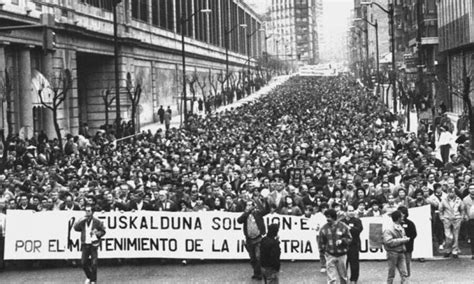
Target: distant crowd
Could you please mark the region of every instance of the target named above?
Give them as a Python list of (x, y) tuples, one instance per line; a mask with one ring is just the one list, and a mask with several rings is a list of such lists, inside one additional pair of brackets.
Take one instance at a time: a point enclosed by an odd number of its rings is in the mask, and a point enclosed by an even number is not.
[(471, 217), (463, 200), (470, 196), (469, 187), (472, 183), (472, 171), (468, 140), (459, 145), (457, 153), (445, 160), (435, 157), (434, 130), (426, 127), (417, 134), (405, 133), (401, 127), (394, 127), (395, 116), (371, 93), (348, 78), (310, 78), (294, 77), (276, 90), (256, 101), (226, 112), (193, 117), (187, 129), (172, 129), (168, 131), (144, 132), (126, 141), (116, 142), (112, 136), (101, 131), (91, 137), (69, 135), (64, 151), (58, 148), (57, 141), (50, 141), (43, 135), (28, 141), (17, 139), (7, 150), (7, 156), (0, 179), (0, 208), (38, 211), (57, 210), (82, 210), (86, 203), (93, 204), (96, 211), (129, 211), (144, 210), (181, 212), (216, 210), (242, 213), (248, 200), (258, 200), (258, 205), (280, 214), (310, 216), (326, 205), (342, 212), (349, 204), (354, 207), (358, 216), (376, 216), (394, 211), (401, 205), (407, 208), (428, 205), (432, 208), (434, 237), (441, 249), (445, 240), (445, 227), (457, 224)]

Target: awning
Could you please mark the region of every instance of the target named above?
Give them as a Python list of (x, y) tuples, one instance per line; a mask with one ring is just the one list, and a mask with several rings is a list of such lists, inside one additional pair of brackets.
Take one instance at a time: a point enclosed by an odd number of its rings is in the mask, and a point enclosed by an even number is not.
[(39, 95), (40, 90), (41, 92), (44, 103), (49, 104), (47, 105), (52, 105), (53, 93), (50, 87), (50, 83), (49, 82), (43, 74), (37, 70), (32, 70), (31, 90), (32, 102), (33, 106), (41, 106), (42, 104)]

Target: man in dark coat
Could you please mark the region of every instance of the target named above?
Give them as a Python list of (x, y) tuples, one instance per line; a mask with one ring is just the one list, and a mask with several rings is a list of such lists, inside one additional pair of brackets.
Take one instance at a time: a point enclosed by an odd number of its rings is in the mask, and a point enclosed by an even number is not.
[(254, 274), (253, 273), (252, 279), (260, 280), (262, 279), (261, 258), (260, 249), (262, 237), (266, 232), (263, 216), (269, 212), (264, 209), (257, 209), (255, 200), (250, 200), (246, 201), (246, 207), (244, 212), (237, 220), (238, 223), (243, 225), (244, 234), (246, 238), (246, 248), (249, 254), (250, 258), (250, 262), (252, 266)]
[(402, 218), (401, 225), (403, 228), (407, 237), (411, 239), (405, 244), (406, 250), (405, 254), (406, 258), (406, 264), (408, 277), (410, 277), (411, 273), (411, 264), (412, 254), (414, 247), (414, 240), (417, 236), (417, 233), (415, 224), (410, 220), (408, 218), (409, 215), (407, 207), (403, 206), (401, 206), (397, 209), (402, 213)]
[(351, 283), (357, 283), (359, 276), (359, 254), (361, 243), (360, 238), (360, 234), (363, 230), (363, 226), (361, 220), (356, 216), (354, 208), (352, 205), (348, 205), (346, 215), (342, 222), (349, 226), (352, 237), (352, 242), (350, 243), (347, 255), (347, 262), (349, 265), (351, 273), (350, 280)]
[(159, 118), (160, 123), (163, 124), (164, 120), (165, 110), (164, 111), (163, 106), (160, 106), (160, 107), (157, 113)]
[(278, 237), (279, 224), (273, 223), (268, 226), (268, 232), (266, 236), (262, 239), (261, 246), (261, 263), (263, 271), (264, 282), (270, 284), (274, 283), (278, 283), (278, 275), (280, 268), (280, 254), (281, 256), (280, 243)]

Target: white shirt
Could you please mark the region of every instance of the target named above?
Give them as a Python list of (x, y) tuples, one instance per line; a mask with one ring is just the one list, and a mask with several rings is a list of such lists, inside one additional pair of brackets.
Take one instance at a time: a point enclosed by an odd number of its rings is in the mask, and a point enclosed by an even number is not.
[(6, 218), (6, 214), (0, 212), (0, 236), (5, 236), (5, 230)]
[(84, 243), (87, 244), (92, 244), (92, 225), (93, 221), (91, 220), (89, 223), (86, 219), (85, 226), (85, 238)]

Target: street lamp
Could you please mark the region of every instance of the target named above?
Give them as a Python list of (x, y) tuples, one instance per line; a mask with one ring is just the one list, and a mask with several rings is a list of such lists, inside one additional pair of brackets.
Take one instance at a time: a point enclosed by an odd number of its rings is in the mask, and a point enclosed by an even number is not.
[(251, 37), (257, 33), (258, 32), (264, 31), (264, 29), (262, 28), (254, 30), (252, 33), (248, 33), (246, 37), (247, 37), (247, 45), (248, 67), (248, 72), (247, 82), (249, 85), (249, 90), (248, 95), (250, 95), (250, 70), (251, 66), (250, 65), (251, 61), (250, 42)]
[(379, 46), (378, 27), (378, 23), (376, 19), (374, 23), (373, 23), (364, 18), (357, 18), (356, 21), (362, 20), (364, 21), (375, 28), (376, 36), (376, 67), (377, 77), (376, 75), (377, 83), (381, 82), (380, 81), (379, 74), (380, 70), (379, 61)]
[[(114, 39), (114, 70), (115, 90), (116, 112), (116, 135), (119, 135), (120, 130), (121, 118), (120, 90), (119, 75), (119, 53), (118, 32), (117, 11), (117, 7), (121, 0), (114, 0), (113, 5), (113, 17)], [(106, 130), (108, 127), (106, 124)]]
[(393, 71), (392, 77), (393, 97), (394, 111), (396, 114), (397, 110), (397, 101), (396, 97), (397, 93), (396, 80), (396, 72), (395, 51), (396, 53), (395, 46), (395, 36), (394, 13), (394, 8), (392, 3), (388, 3), (388, 9), (385, 8), (376, 2), (361, 2), (360, 5), (363, 6), (370, 6), (375, 5), (388, 15), (391, 28), (391, 38), (392, 60), (392, 73)]
[(246, 24), (237, 24), (229, 30), (228, 29), (226, 26), (225, 31), (225, 43), (226, 61), (226, 79), (227, 89), (229, 89), (229, 82), (228, 78), (229, 74), (229, 57), (228, 53), (229, 47), (229, 34), (231, 34), (235, 29), (239, 27), (244, 28), (248, 27), (247, 26)]
[(186, 128), (187, 126), (187, 119), (188, 115), (187, 110), (187, 100), (186, 79), (186, 71), (185, 50), (185, 41), (184, 28), (185, 24), (189, 21), (199, 12), (203, 13), (204, 14), (209, 14), (213, 11), (210, 9), (202, 9), (199, 11), (197, 11), (192, 14), (188, 17), (187, 18), (185, 13), (184, 11), (180, 21), (181, 27), (181, 32), (182, 54), (182, 65), (183, 94), (182, 99), (184, 102), (184, 124)]

